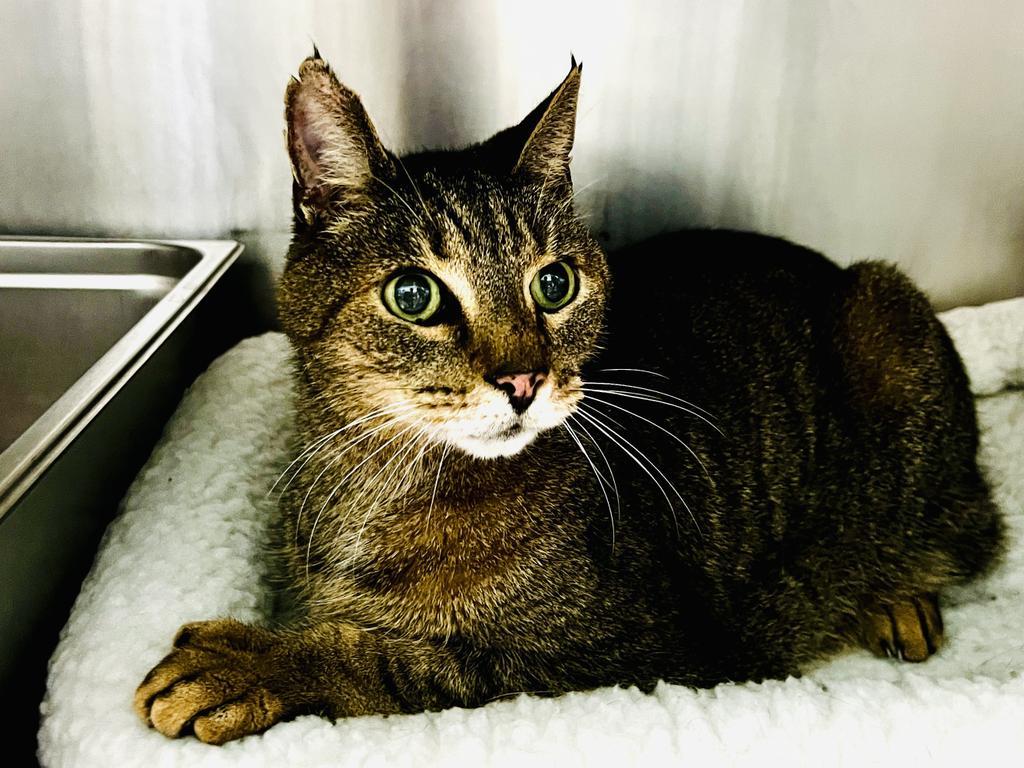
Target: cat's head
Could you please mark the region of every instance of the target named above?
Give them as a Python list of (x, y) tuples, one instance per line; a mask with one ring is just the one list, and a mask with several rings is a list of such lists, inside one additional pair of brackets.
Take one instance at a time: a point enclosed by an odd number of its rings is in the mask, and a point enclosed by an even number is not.
[(512, 455), (527, 446), (539, 432), (559, 426), (579, 402), (580, 367), (594, 353), (601, 330), (609, 279), (605, 259), (597, 243), (574, 213), (569, 166), (581, 69), (574, 61), (564, 81), (519, 124), (486, 141), (462, 150), (415, 153), (399, 158), (383, 146), (357, 95), (339, 83), (326, 62), (316, 55), (305, 60), (286, 92), (287, 141), (293, 169), (294, 237), (279, 292), (279, 315), (295, 349), (302, 378), (324, 412), (340, 422), (368, 416), (382, 425), (388, 419), (428, 441), (452, 444), (480, 458)]

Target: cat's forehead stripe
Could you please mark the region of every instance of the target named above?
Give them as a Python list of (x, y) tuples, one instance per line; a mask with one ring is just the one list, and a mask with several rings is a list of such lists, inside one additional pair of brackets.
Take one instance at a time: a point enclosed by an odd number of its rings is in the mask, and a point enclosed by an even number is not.
[(439, 216), (444, 225), (442, 248), (442, 252), (449, 256), (453, 256), (469, 252), (472, 246), (478, 239), (471, 227), (464, 212), (460, 211), (449, 205)]
[(488, 207), (489, 219), (498, 237), (510, 243), (517, 239), (514, 234), (511, 222), (511, 217), (507, 202), (494, 194), (488, 196), (486, 200)]
[(513, 208), (501, 194), (491, 192), (470, 203), (455, 194), (441, 195), (435, 203), (434, 218), (441, 240), (436, 245), (436, 249), (443, 258), (456, 258), (482, 265), (488, 261), (505, 261), (521, 254), (527, 261), (537, 250), (538, 243), (524, 215)]

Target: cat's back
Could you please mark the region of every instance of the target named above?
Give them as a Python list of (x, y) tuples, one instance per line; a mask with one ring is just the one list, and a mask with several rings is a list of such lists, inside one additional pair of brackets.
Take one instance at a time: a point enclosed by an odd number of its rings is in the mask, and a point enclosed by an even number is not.
[(608, 317), (608, 344), (600, 365), (608, 367), (641, 367), (696, 385), (713, 380), (718, 393), (754, 376), (782, 374), (797, 361), (815, 368), (815, 376), (834, 376), (833, 336), (839, 312), (850, 285), (850, 273), (816, 252), (779, 238), (729, 230), (686, 230), (662, 235), (615, 252), (609, 258), (613, 278)]
[(974, 421), (967, 380), (960, 360), (926, 296), (898, 268), (876, 261), (862, 261), (843, 268), (817, 252), (776, 237), (729, 230), (686, 230), (658, 236), (618, 251), (609, 258), (613, 276), (606, 348), (599, 365), (606, 368), (633, 367), (657, 372), (711, 404), (725, 400), (726, 410), (748, 410), (747, 404), (768, 397), (785, 399), (788, 407), (826, 406), (839, 415), (872, 419), (898, 411), (957, 421), (970, 427)]
[(799, 308), (805, 312), (828, 306), (845, 285), (844, 270), (819, 253), (780, 238), (734, 230), (683, 230), (657, 236), (615, 252), (609, 258), (613, 279), (611, 313), (617, 322), (631, 323), (644, 317), (700, 317), (721, 308), (737, 319), (763, 317), (772, 312), (784, 313)]
[[(776, 238), (747, 233), (711, 230), (669, 233), (611, 254), (612, 286), (606, 351), (595, 367), (619, 388), (615, 399), (612, 384), (596, 386), (605, 409), (625, 404), (649, 421), (636, 425), (618, 408), (637, 444), (659, 459), (690, 504), (703, 534), (691, 560), (740, 605), (751, 590), (750, 607), (763, 604), (758, 580), (779, 563), (798, 563), (812, 588), (835, 593), (837, 606), (856, 595), (887, 596), (924, 592), (985, 571), (998, 553), (1002, 527), (976, 463), (978, 437), (972, 397), (961, 360), (924, 294), (895, 267), (871, 260), (841, 267), (812, 250)], [(823, 614), (810, 606), (787, 617), (788, 622), (817, 622)], [(865, 572), (844, 570), (844, 563), (874, 563)], [(817, 542), (832, 542), (819, 552)]]

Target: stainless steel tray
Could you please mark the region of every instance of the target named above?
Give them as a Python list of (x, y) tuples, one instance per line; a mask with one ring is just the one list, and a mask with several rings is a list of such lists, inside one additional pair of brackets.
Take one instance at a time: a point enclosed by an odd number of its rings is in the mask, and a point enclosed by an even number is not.
[(0, 239), (0, 401), (0, 519), (166, 338), (236, 258), (242, 249), (232, 241), (158, 243), (72, 240)]
[(248, 334), (263, 329), (252, 324), (252, 300), (237, 269), (228, 270), (243, 248), (233, 241), (180, 241), (158, 242), (20, 238), (0, 238), (0, 669), (0, 694), (17, 703), (8, 719), (9, 733), (16, 735), (7, 748), (18, 764), (32, 755), (47, 662), (104, 531), (132, 479), (143, 464), (185, 389), (212, 359)]

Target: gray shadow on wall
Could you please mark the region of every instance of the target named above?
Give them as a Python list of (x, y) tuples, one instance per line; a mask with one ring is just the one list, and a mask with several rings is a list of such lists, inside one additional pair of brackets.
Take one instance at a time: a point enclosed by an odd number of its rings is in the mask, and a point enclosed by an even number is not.
[(93, 224), (90, 190), (94, 187), (93, 170), (90, 160), (93, 151), (89, 125), (89, 102), (79, 30), (81, 9), (76, 4), (49, 2), (4, 4), (3, 29), (13, 43), (4, 42), (4, 83), (0, 90), (0, 112), (3, 116), (3, 144), (0, 153), (0, 229), (11, 234), (103, 235), (102, 227)]
[(495, 48), (487, 42), (496, 38), (498, 31), (493, 7), (471, 3), (443, 4), (420, 0), (410, 4), (405, 13), (405, 28), (411, 31), (406, 37), (399, 31), (403, 63), (403, 77), (399, 87), (399, 101), (403, 106), (401, 118), (405, 135), (411, 137), (418, 147), (459, 147), (487, 138), (482, 132), (489, 130), (487, 116), (493, 113), (495, 101), (490, 84), (496, 82), (496, 63), (489, 54)]
[(604, 169), (603, 180), (592, 188), (581, 191), (577, 199), (577, 209), (606, 249), (615, 249), (661, 233), (680, 229), (712, 227), (749, 230), (757, 228), (756, 212), (746, 189), (737, 183), (731, 186), (715, 210), (710, 210), (700, 194), (698, 183), (688, 183), (686, 170), (672, 171), (637, 168), (625, 157), (609, 156), (602, 159), (599, 168)]

